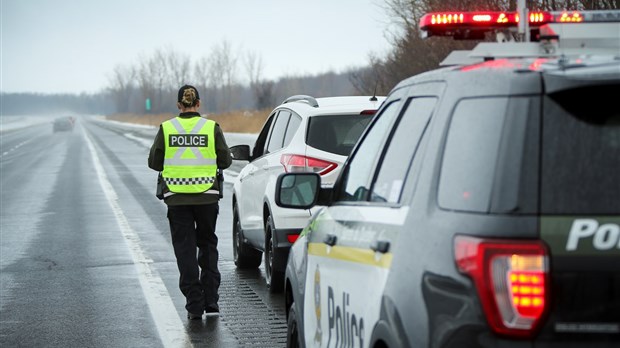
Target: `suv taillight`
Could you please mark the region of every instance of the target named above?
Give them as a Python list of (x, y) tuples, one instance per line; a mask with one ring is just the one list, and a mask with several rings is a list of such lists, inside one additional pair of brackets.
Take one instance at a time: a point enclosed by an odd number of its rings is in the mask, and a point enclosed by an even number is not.
[(287, 173), (294, 172), (312, 172), (317, 173), (320, 175), (324, 175), (334, 170), (338, 165), (335, 163), (328, 161), (301, 155), (285, 154), (281, 156), (280, 162), (284, 167), (284, 168)]
[(550, 289), (548, 259), (548, 253), (545, 244), (539, 241), (528, 241), (489, 239), (483, 239), (458, 235), (455, 239), (455, 259), (459, 271), (468, 275), (473, 279), (487, 320), (493, 331), (500, 334), (516, 337), (531, 337), (536, 333), (549, 306), (549, 295)]

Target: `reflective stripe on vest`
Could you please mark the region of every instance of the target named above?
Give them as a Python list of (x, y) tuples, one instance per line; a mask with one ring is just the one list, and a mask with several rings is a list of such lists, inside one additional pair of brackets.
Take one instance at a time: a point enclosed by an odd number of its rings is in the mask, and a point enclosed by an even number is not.
[(216, 181), (214, 177), (198, 177), (196, 178), (164, 178), (164, 182), (165, 181), (167, 185), (184, 185), (205, 184), (212, 184)]
[[(178, 147), (178, 148), (173, 158), (164, 158), (164, 165), (191, 165), (195, 166), (206, 165), (216, 165), (216, 158), (205, 158), (197, 147)], [(189, 133), (185, 130), (177, 118), (170, 120), (171, 123), (179, 135), (180, 134), (198, 135), (200, 131), (208, 120), (201, 117), (200, 119), (194, 127)], [(195, 158), (182, 158), (183, 155), (188, 149), (194, 154)]]
[(190, 118), (182, 118), (178, 117), (162, 123), (165, 144), (164, 167), (162, 175), (171, 193), (203, 193), (209, 191), (216, 179), (217, 168), (215, 146), (215, 122), (198, 116)]

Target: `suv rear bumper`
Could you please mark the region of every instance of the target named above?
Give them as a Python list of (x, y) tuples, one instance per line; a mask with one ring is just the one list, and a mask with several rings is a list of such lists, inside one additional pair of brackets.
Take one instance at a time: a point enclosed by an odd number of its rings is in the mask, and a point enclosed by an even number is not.
[(284, 272), (285, 270), (289, 252), (291, 247), (293, 243), (289, 242), (288, 237), (290, 235), (299, 235), (302, 230), (301, 228), (296, 228), (294, 229), (279, 229), (275, 230), (275, 236), (274, 241), (277, 243), (274, 247), (274, 261), (273, 268), (275, 271)]

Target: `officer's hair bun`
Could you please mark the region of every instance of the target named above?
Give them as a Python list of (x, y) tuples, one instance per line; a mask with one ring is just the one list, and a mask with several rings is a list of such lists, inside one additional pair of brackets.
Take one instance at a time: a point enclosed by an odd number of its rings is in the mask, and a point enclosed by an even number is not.
[(196, 101), (198, 100), (195, 89), (191, 88), (187, 88), (183, 91), (183, 95), (181, 101), (181, 103), (186, 107), (196, 106)]

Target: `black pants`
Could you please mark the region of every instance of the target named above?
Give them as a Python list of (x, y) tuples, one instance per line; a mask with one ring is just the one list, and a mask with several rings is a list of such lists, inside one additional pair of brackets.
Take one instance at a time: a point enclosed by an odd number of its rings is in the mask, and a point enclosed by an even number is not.
[(220, 273), (218, 269), (218, 254), (217, 245), (218, 239), (215, 233), (216, 221), (219, 210), (218, 203), (204, 205), (194, 205), (168, 206), (168, 218), (170, 225), (173, 246), (180, 275), (179, 286), (186, 299), (186, 308), (189, 313), (202, 313), (206, 305), (217, 304), (219, 297), (218, 291), (221, 279)]

